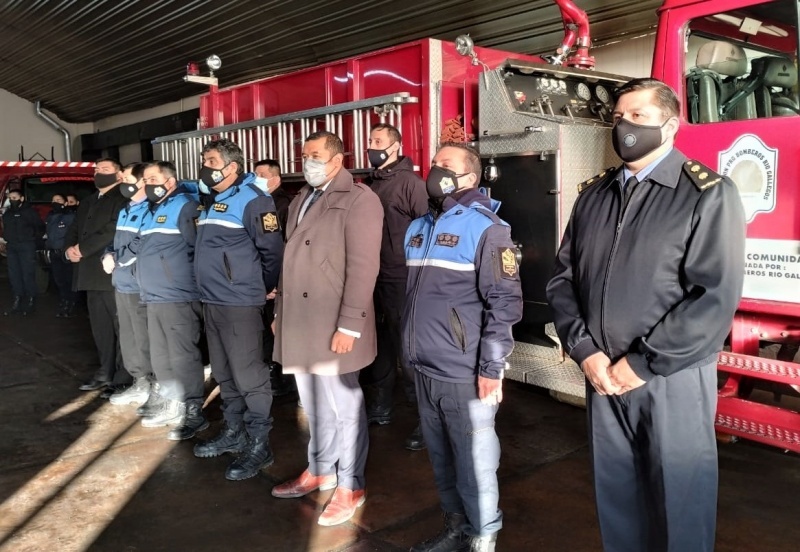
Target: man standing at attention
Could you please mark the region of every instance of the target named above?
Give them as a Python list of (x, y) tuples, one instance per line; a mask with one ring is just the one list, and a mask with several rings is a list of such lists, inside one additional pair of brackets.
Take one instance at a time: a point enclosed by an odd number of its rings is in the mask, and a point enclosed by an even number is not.
[(275, 360), (283, 365), (285, 372), (295, 374), (299, 393), (309, 424), (308, 466), (298, 478), (274, 487), (271, 494), (279, 499), (300, 497), (318, 489), (337, 488), (318, 521), (319, 525), (337, 525), (350, 519), (365, 500), (364, 471), (368, 448), (368, 436), (363, 394), (358, 382), (358, 372), (376, 357), (375, 319), (372, 296), (378, 272), (383, 212), (378, 197), (365, 186), (354, 182), (351, 174), (343, 167), (344, 151), (341, 138), (324, 130), (309, 135), (303, 146), (303, 172), (308, 185), (292, 203), (288, 213), (286, 250), (276, 301)]
[(478, 152), (463, 143), (446, 143), (438, 149), (426, 180), (431, 212), (411, 223), (404, 239), (408, 271), (407, 301), (402, 321), (404, 361), (414, 370), (422, 433), (428, 449), (446, 525), (439, 534), (412, 547), (412, 552), (493, 552), (502, 521), (497, 476), (501, 448), (495, 429), (495, 417), (502, 399), (502, 379), (514, 342), (510, 328), (522, 318), (522, 294), (515, 246), (510, 237), (510, 227), (495, 214), (500, 205), (476, 189), (482, 173)]
[(688, 160), (673, 144), (679, 127), (679, 102), (673, 90), (657, 79), (635, 79), (618, 89), (612, 134), (614, 147), (624, 165), (583, 183), (557, 255), (554, 274), (546, 289), (562, 346), (587, 375), (587, 403), (598, 515), (604, 549), (610, 552), (710, 552), (714, 550), (718, 472), (714, 424), (717, 395), (717, 360), (741, 295), (744, 270), (745, 220), (736, 185), (697, 161)]

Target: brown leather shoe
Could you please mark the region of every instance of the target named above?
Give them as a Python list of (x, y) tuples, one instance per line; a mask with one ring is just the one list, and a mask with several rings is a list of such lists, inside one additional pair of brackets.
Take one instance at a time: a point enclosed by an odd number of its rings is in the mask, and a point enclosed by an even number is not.
[(320, 476), (313, 476), (307, 468), (298, 478), (273, 487), (271, 493), (274, 497), (281, 498), (296, 498), (304, 496), (316, 490), (328, 490), (337, 487), (337, 477), (335, 474)]
[(342, 487), (337, 487), (331, 499), (325, 508), (318, 521), (318, 524), (324, 526), (333, 526), (343, 523), (352, 518), (358, 508), (364, 504), (366, 499), (365, 490), (352, 490)]

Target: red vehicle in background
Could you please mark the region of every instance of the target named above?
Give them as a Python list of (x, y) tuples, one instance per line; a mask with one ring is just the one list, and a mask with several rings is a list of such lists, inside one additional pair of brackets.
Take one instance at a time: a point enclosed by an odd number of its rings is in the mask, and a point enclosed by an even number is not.
[[(610, 144), (614, 88), (629, 78), (593, 70), (587, 16), (569, 0), (557, 0), (564, 21), (565, 39), (554, 56), (536, 57), (473, 47), (469, 36), (452, 43), (426, 39), (287, 74), (212, 92), (201, 99), (201, 130), (155, 139), (161, 158), (173, 161), (184, 178), (196, 178), (203, 143), (221, 137), (232, 139), (244, 149), (248, 170), (260, 158), (276, 158), (289, 178), (301, 178), (301, 140), (311, 132), (324, 129), (340, 134), (346, 146), (346, 166), (358, 176), (369, 172), (365, 150), (371, 123), (390, 122), (403, 131), (403, 151), (425, 175), (437, 143), (450, 140), (470, 141), (479, 149), (485, 165), (483, 185), (504, 204), (499, 213), (509, 224), (523, 255), (520, 270), (524, 295), (524, 318), (515, 328), (516, 345), (507, 377), (549, 388), (560, 396), (583, 397), (585, 381), (578, 367), (562, 356), (543, 291), (580, 183), (619, 163)], [(665, 0), (660, 10), (652, 75), (672, 85), (682, 100), (682, 126), (677, 138), (680, 150), (735, 180), (748, 216), (747, 255), (744, 296), (732, 328), (729, 351), (720, 356), (721, 387), (716, 429), (800, 453), (800, 416), (792, 388), (800, 385), (800, 366), (794, 357), (800, 338), (800, 168), (798, 164), (800, 123), (797, 71), (799, 3), (794, 0)]]

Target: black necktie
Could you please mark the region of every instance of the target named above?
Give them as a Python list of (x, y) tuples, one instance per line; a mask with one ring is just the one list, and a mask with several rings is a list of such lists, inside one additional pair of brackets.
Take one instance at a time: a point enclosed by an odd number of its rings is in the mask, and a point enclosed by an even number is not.
[(639, 184), (638, 180), (636, 176), (631, 176), (626, 180), (624, 188), (624, 205), (627, 206), (634, 189)]
[(324, 191), (320, 189), (315, 189), (312, 194), (310, 199), (304, 210), (301, 213), (299, 217), (298, 223), (305, 217), (307, 213), (316, 201), (320, 198)]

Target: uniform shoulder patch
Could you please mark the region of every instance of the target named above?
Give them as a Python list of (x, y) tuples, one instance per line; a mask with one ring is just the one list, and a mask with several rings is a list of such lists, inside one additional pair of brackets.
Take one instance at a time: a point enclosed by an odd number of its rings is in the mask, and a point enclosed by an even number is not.
[(513, 279), (517, 276), (518, 270), (518, 251), (516, 248), (506, 247), (500, 247), (497, 251), (498, 268), (499, 268), (503, 278)]
[(268, 212), (264, 213), (260, 216), (261, 220), (262, 228), (263, 232), (267, 233), (271, 233), (280, 230), (280, 226), (276, 212)]
[(688, 177), (698, 189), (702, 191), (711, 187), (721, 182), (723, 177), (705, 165), (695, 160), (688, 160), (683, 167), (684, 171)]
[(579, 194), (583, 192), (591, 186), (595, 184), (613, 172), (616, 168), (612, 167), (603, 171), (597, 175), (583, 182), (578, 185), (578, 192)]

